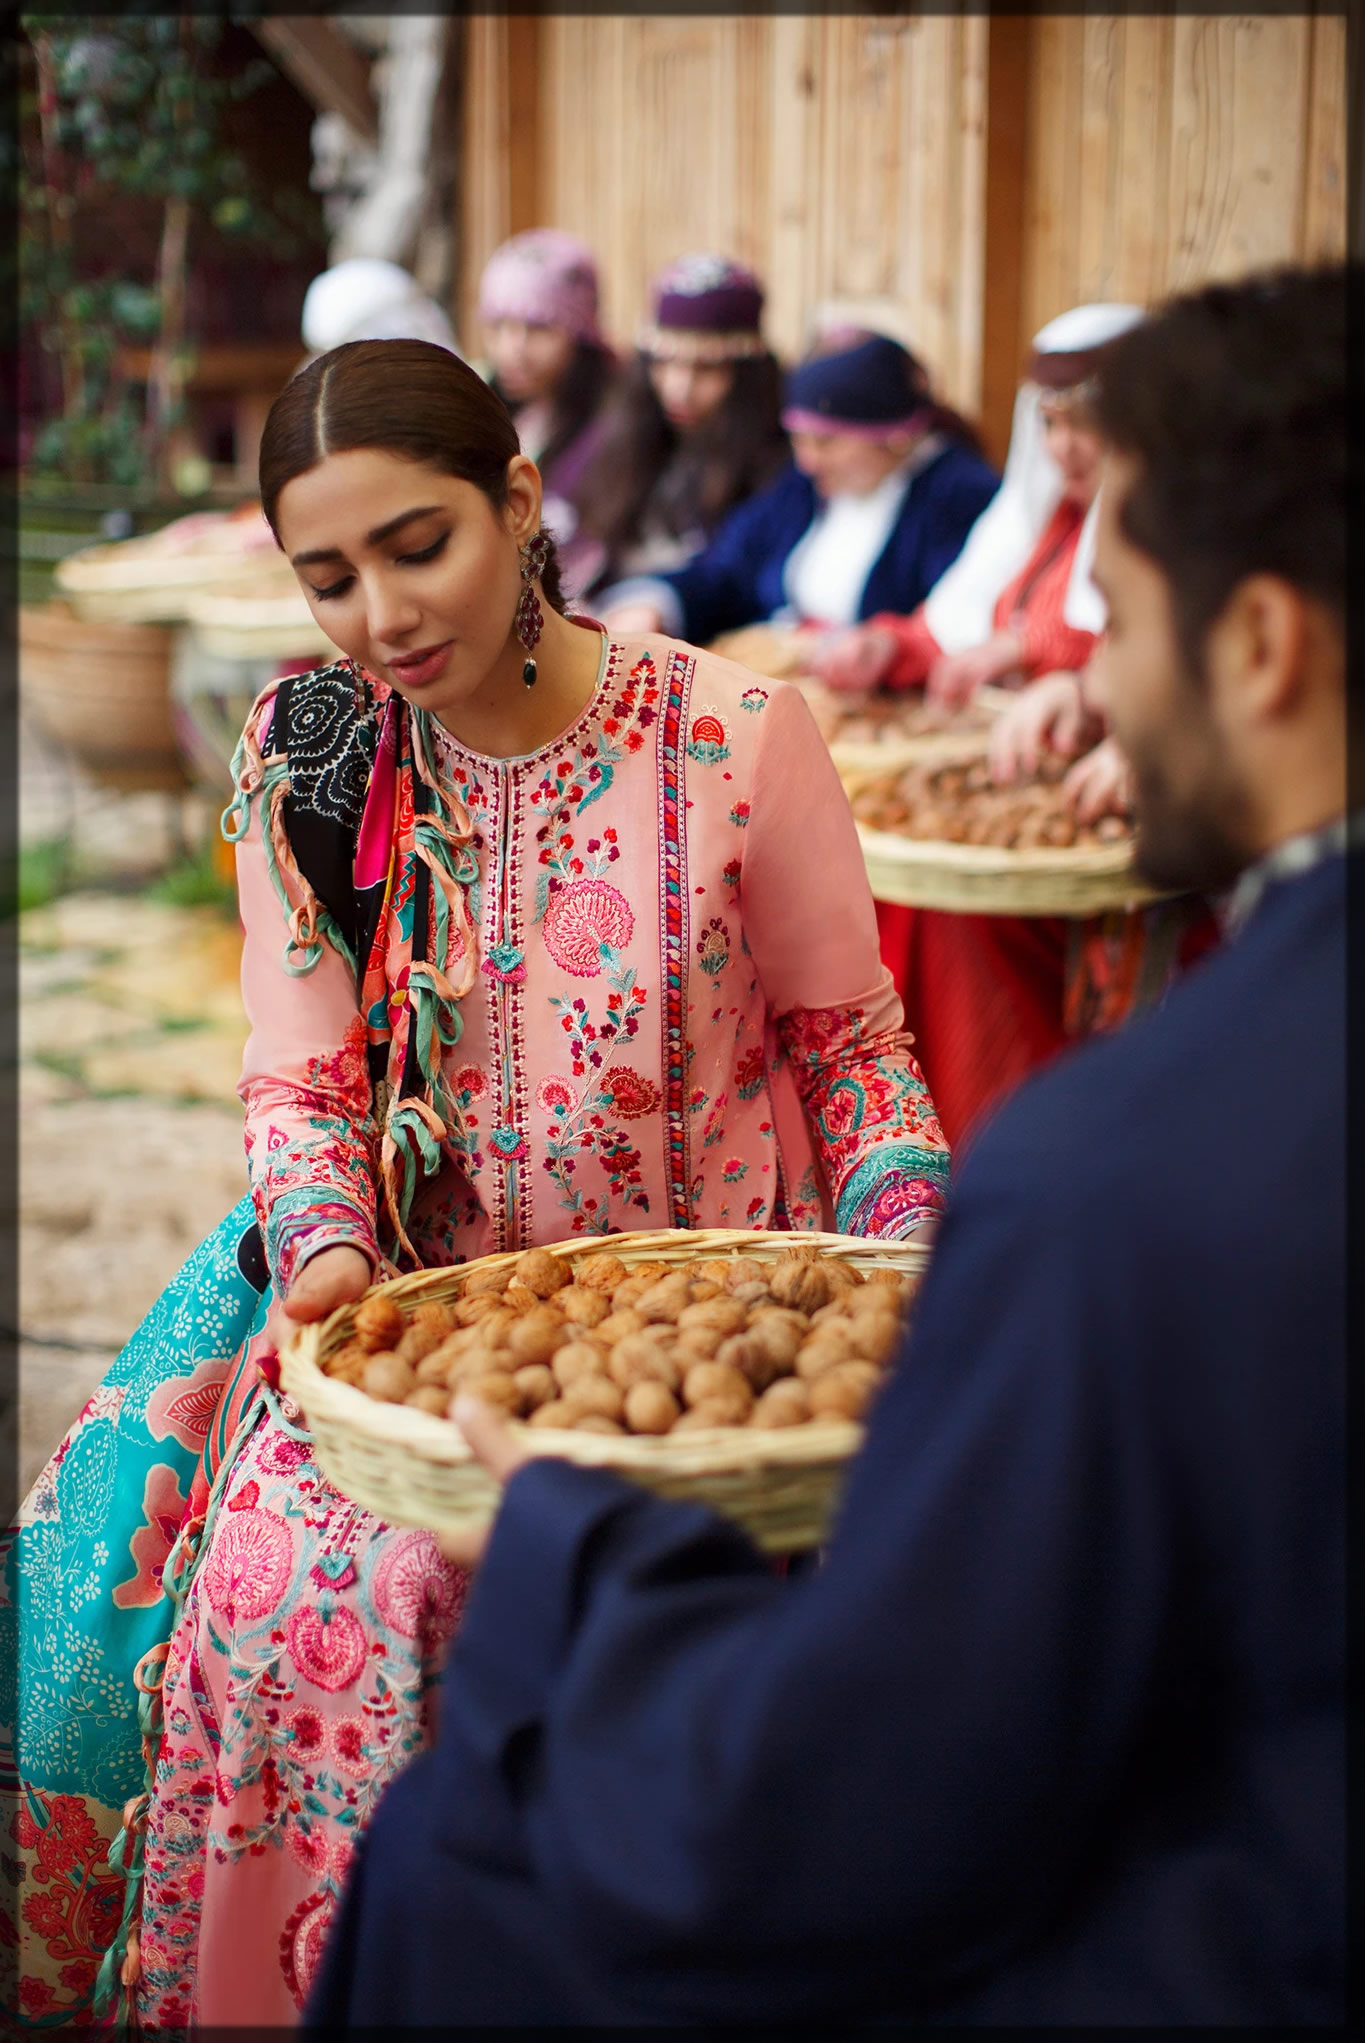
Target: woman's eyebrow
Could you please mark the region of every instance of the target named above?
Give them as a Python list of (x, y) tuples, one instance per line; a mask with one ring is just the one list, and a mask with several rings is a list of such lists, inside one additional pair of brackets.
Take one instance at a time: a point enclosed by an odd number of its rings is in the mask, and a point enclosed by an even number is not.
[[(407, 524), (440, 510), (440, 506), (425, 506), (405, 511), (368, 532), (365, 536), (366, 546), (376, 546)], [(305, 551), (291, 557), (291, 565), (295, 567), (341, 559), (343, 555), (341, 549), (333, 547)]]

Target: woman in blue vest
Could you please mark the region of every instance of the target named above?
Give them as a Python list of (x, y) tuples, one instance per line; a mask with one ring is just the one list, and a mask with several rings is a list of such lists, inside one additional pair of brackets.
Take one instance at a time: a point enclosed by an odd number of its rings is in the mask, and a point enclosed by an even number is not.
[(998, 478), (982, 456), (969, 426), (934, 398), (924, 367), (899, 343), (881, 334), (842, 335), (789, 374), (783, 418), (795, 459), (769, 486), (730, 514), (707, 547), (682, 569), (620, 583), (597, 598), (594, 607), (614, 629), (660, 631), (699, 644), (753, 623), (850, 625), (883, 610), (913, 608), (956, 557), (973, 523), (995, 492)]

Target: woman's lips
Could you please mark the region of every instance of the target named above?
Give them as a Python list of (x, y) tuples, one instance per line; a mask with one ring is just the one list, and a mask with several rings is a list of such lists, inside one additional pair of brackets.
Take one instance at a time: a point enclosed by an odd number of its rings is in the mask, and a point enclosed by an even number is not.
[(387, 663), (391, 671), (404, 686), (420, 687), (436, 679), (442, 672), (453, 646), (453, 641), (447, 641), (437, 646), (391, 660)]

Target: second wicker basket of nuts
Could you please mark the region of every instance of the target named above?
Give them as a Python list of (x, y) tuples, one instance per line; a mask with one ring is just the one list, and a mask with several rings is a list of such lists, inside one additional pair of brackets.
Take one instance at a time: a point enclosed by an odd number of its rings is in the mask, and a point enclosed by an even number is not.
[(446, 1414), (457, 1390), (469, 1390), (505, 1413), (524, 1435), (527, 1449), (615, 1470), (662, 1495), (704, 1501), (739, 1521), (762, 1546), (790, 1552), (823, 1538), (866, 1413), (901, 1342), (928, 1252), (919, 1246), (824, 1235), (717, 1230), (624, 1235), (564, 1243), (393, 1280), (294, 1337), (281, 1358), (283, 1387), (303, 1410), (325, 1470), (334, 1485), (390, 1522), (462, 1531), (492, 1515), (498, 1492)]

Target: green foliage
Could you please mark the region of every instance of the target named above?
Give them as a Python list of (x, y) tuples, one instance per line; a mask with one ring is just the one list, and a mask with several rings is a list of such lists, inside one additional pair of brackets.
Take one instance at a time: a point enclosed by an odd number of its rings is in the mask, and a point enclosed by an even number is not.
[(16, 879), (0, 886), (0, 915), (6, 919), (16, 910), (22, 913), (45, 906), (69, 890), (72, 884), (71, 849), (69, 840), (57, 837), (20, 846)]
[[(23, 15), (20, 25), (36, 60), (25, 67), (18, 96), (21, 155), (17, 290), (21, 330), (61, 361), (65, 416), (51, 421), (33, 448), (31, 471), (134, 487), (153, 478), (160, 453), (153, 440), (179, 423), (173, 414), (151, 431), (117, 372), (119, 346), (158, 344), (167, 318), (164, 281), (150, 275), (89, 276), (74, 249), (71, 228), (79, 210), (109, 194), (147, 205), (154, 219), (176, 200), (188, 206), (192, 240), (196, 224), (287, 261), (308, 246), (313, 230), (307, 202), (300, 194), (263, 192), (243, 156), (224, 139), (225, 116), (275, 75), (264, 56), (225, 76), (210, 68), (227, 24), (227, 16), (123, 14), (72, 16)], [(0, 147), (0, 178), (8, 168)]]
[(183, 907), (206, 906), (216, 908), (225, 915), (235, 914), (237, 906), (237, 890), (234, 878), (225, 876), (215, 863), (212, 845), (196, 851), (164, 873), (147, 888), (148, 898), (166, 905)]

